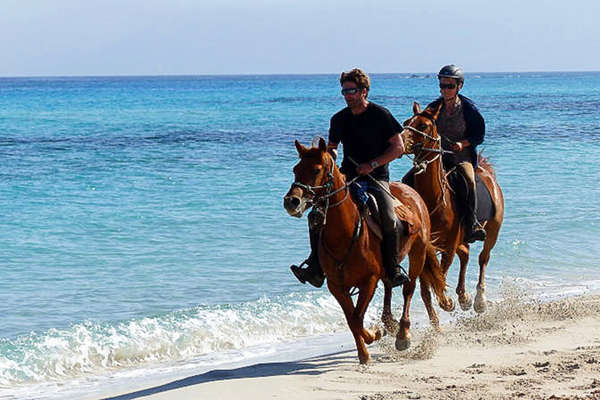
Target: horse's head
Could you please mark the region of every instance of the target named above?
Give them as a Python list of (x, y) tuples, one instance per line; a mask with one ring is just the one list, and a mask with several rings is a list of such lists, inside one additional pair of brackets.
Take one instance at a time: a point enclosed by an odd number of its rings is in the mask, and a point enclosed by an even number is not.
[(405, 154), (413, 154), (418, 155), (422, 149), (430, 147), (439, 148), (439, 143), (440, 139), (437, 130), (435, 122), (441, 109), (442, 103), (435, 109), (426, 108), (423, 112), (418, 102), (414, 102), (413, 107), (413, 116), (404, 122), (403, 126), (404, 128), (401, 135), (405, 146)]
[(300, 160), (293, 168), (295, 179), (286, 195), (284, 197), (284, 207), (290, 216), (301, 217), (306, 209), (313, 205), (317, 198), (330, 190), (333, 169), (335, 164), (332, 158), (327, 152), (327, 146), (323, 138), (320, 138), (318, 147), (307, 148), (301, 144), (296, 140), (295, 145), (299, 155)]

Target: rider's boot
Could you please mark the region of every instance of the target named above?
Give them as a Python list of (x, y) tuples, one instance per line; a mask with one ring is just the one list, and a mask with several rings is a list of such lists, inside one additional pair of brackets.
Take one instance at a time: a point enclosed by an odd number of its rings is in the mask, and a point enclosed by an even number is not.
[(399, 234), (396, 230), (383, 234), (382, 245), (383, 264), (386, 274), (386, 280), (394, 287), (403, 285), (410, 280), (405, 270), (400, 265), (398, 262), (399, 254), (398, 244)]
[[(303, 284), (307, 282), (318, 288), (322, 286), (324, 282), (325, 276), (321, 268), (318, 257), (318, 250), (319, 230), (309, 230), (309, 235), (311, 248), (311, 252), (308, 258), (299, 266), (295, 265), (291, 265), (290, 268), (293, 273), (299, 281)], [(301, 268), (303, 264), (307, 264), (307, 268)]]
[(477, 198), (474, 186), (467, 192), (469, 192), (467, 200), (468, 205), (468, 209), (466, 219), (466, 226), (465, 239), (468, 243), (472, 243), (476, 241), (485, 241), (486, 237), (486, 232), (478, 222), (476, 213), (477, 207)]

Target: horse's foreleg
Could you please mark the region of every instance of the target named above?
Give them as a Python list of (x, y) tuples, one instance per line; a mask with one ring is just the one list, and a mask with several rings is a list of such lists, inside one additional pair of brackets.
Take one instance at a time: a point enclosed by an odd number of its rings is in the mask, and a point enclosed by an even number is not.
[(487, 307), (487, 300), (485, 294), (485, 273), (490, 257), (490, 253), (496, 242), (498, 236), (500, 225), (493, 223), (496, 221), (490, 221), (486, 227), (486, 239), (484, 242), (483, 249), (479, 256), (479, 278), (477, 286), (477, 293), (475, 298), (474, 309), (477, 313), (482, 313), (486, 311)]
[(456, 291), (461, 308), (465, 311), (469, 310), (473, 304), (471, 296), (466, 291), (466, 287), (465, 283), (468, 264), (469, 258), (469, 246), (466, 244), (461, 244), (457, 249), (457, 254), (459, 258), (460, 262), (460, 267), (459, 278), (457, 286)]
[[(362, 330), (355, 321), (355, 308), (349, 293), (341, 287), (333, 284), (328, 279), (328, 287), (333, 296), (334, 296), (340, 305), (343, 311), (349, 327), (353, 335), (357, 349), (359, 361), (362, 365), (370, 361), (370, 356), (365, 345), (362, 334)], [(362, 295), (362, 288), (361, 293)]]
[(370, 344), (374, 341), (380, 339), (382, 335), (381, 331), (377, 328), (371, 329), (366, 329), (364, 326), (364, 316), (369, 304), (373, 297), (376, 288), (378, 277), (374, 276), (365, 283), (360, 289), (359, 294), (353, 314), (353, 323), (355, 323), (360, 331), (363, 338), (366, 344)]
[(381, 319), (387, 332), (391, 334), (396, 334), (398, 322), (393, 318), (393, 316), (391, 309), (392, 287), (384, 282), (384, 292), (383, 309)]

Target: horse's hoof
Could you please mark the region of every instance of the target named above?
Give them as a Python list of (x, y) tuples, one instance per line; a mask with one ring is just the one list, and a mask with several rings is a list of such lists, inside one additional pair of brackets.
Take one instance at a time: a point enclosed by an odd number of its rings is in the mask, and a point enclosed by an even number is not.
[(374, 335), (374, 341), (377, 341), (381, 339), (385, 334), (385, 330), (382, 330), (379, 326), (375, 326), (373, 329)]
[(471, 296), (467, 293), (462, 294), (464, 295), (458, 297), (459, 303), (463, 311), (468, 311), (472, 306), (473, 302)]
[(393, 317), (388, 317), (390, 318), (384, 317), (382, 315), (382, 321), (384, 325), (385, 331), (384, 335), (385, 334), (396, 335), (398, 328), (398, 321), (394, 320)]
[(393, 336), (397, 334), (399, 325), (397, 321), (393, 321), (393, 322), (389, 324), (385, 324), (385, 329), (387, 333)]
[(444, 311), (449, 312), (453, 312), (455, 309), (455, 304), (453, 300), (451, 298), (447, 297), (446, 302), (440, 302), (439, 305)]
[(369, 354), (364, 355), (366, 356), (359, 356), (359, 363), (363, 365), (371, 363), (371, 358)]
[(487, 309), (487, 301), (486, 296), (482, 293), (478, 293), (475, 298), (475, 301), (473, 307), (475, 311), (475, 312), (480, 314), (485, 312)]
[(402, 351), (406, 350), (410, 347), (411, 341), (409, 336), (405, 338), (401, 338), (397, 335), (395, 343), (395, 346), (398, 351)]

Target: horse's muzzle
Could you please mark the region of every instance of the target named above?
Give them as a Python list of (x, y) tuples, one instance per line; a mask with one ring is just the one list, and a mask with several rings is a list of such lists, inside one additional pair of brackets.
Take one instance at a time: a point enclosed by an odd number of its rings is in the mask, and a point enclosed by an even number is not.
[(284, 197), (283, 205), (289, 215), (300, 218), (302, 215), (306, 207), (306, 203), (302, 198), (293, 195), (289, 195)]

